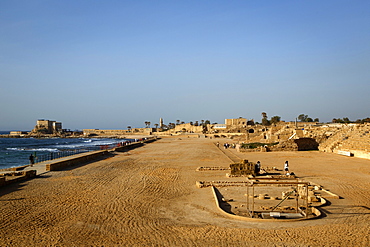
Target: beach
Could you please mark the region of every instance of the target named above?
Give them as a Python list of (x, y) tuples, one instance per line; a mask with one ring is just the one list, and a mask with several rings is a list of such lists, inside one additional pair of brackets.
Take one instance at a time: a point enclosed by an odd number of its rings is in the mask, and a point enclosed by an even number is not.
[[(296, 152), (263, 152), (237, 153), (235, 149), (227, 150), (229, 156), (215, 145), (217, 141), (221, 143), (233, 141), (224, 139), (192, 138), (182, 137), (166, 137), (127, 152), (118, 152), (106, 159), (76, 166), (60, 171), (47, 172), (34, 179), (0, 188), (0, 246), (370, 246), (370, 160), (344, 156), (316, 151)], [(321, 209), (323, 216), (318, 219), (287, 222), (235, 220), (217, 209), (211, 188), (197, 188), (196, 181), (228, 180), (223, 171), (198, 172), (197, 168), (203, 166), (230, 166), (230, 155), (255, 162), (261, 160), (261, 166), (275, 166), (282, 169), (285, 161), (289, 161), (291, 171), (304, 180), (316, 183), (340, 196), (340, 199), (329, 199), (328, 204)]]

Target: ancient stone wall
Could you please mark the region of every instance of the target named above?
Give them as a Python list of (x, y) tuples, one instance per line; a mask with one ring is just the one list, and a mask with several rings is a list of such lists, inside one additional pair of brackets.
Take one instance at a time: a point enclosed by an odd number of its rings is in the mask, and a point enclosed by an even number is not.
[(370, 124), (368, 123), (366, 124), (356, 124), (342, 125), (334, 130), (332, 130), (331, 135), (326, 138), (320, 143), (319, 150), (325, 152), (341, 153), (339, 151), (348, 151), (356, 157), (370, 159)]
[(102, 136), (117, 136), (135, 134), (149, 135), (155, 130), (151, 128), (132, 128), (134, 129), (126, 130), (109, 130), (89, 129), (83, 129), (83, 132), (84, 136), (89, 136), (93, 135)]

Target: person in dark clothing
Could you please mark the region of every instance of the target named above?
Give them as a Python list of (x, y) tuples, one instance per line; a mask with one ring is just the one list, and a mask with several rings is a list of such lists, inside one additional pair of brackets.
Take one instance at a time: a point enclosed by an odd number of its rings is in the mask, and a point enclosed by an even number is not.
[(256, 172), (257, 174), (260, 173), (261, 165), (260, 166), (260, 161), (257, 161), (256, 168)]
[(34, 157), (32, 153), (29, 157), (30, 163), (32, 167), (34, 163)]

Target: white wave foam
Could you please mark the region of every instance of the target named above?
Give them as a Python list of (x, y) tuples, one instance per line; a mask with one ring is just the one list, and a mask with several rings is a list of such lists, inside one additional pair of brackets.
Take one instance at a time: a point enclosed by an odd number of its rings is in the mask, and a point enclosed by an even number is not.
[(6, 150), (15, 151), (33, 151), (33, 152), (37, 151), (52, 152), (58, 152), (59, 150), (55, 148), (6, 148)]

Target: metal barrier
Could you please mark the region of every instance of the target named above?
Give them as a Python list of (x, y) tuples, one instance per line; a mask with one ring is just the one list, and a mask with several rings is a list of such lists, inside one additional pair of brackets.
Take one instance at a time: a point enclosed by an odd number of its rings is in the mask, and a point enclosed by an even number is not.
[(83, 147), (80, 149), (73, 149), (65, 150), (57, 152), (51, 152), (47, 154), (40, 155), (36, 155), (34, 162), (37, 163), (61, 158), (74, 155), (76, 154), (89, 152), (101, 150), (107, 150), (112, 149), (117, 147), (121, 147), (131, 145), (136, 143), (149, 142), (150, 142), (157, 139), (152, 137), (150, 138), (143, 138), (131, 140), (128, 140), (107, 145), (100, 145), (88, 147)]
[(84, 147), (80, 149), (71, 149), (55, 152), (51, 152), (47, 154), (40, 155), (36, 155), (35, 159), (34, 160), (35, 164), (38, 163), (50, 160), (58, 159), (61, 158), (78, 154), (83, 153), (101, 150), (107, 150), (112, 149), (116, 147), (119, 147), (127, 145), (134, 143), (135, 142), (129, 141), (126, 141), (122, 142), (118, 142), (113, 144), (105, 145), (101, 145), (88, 147)]

